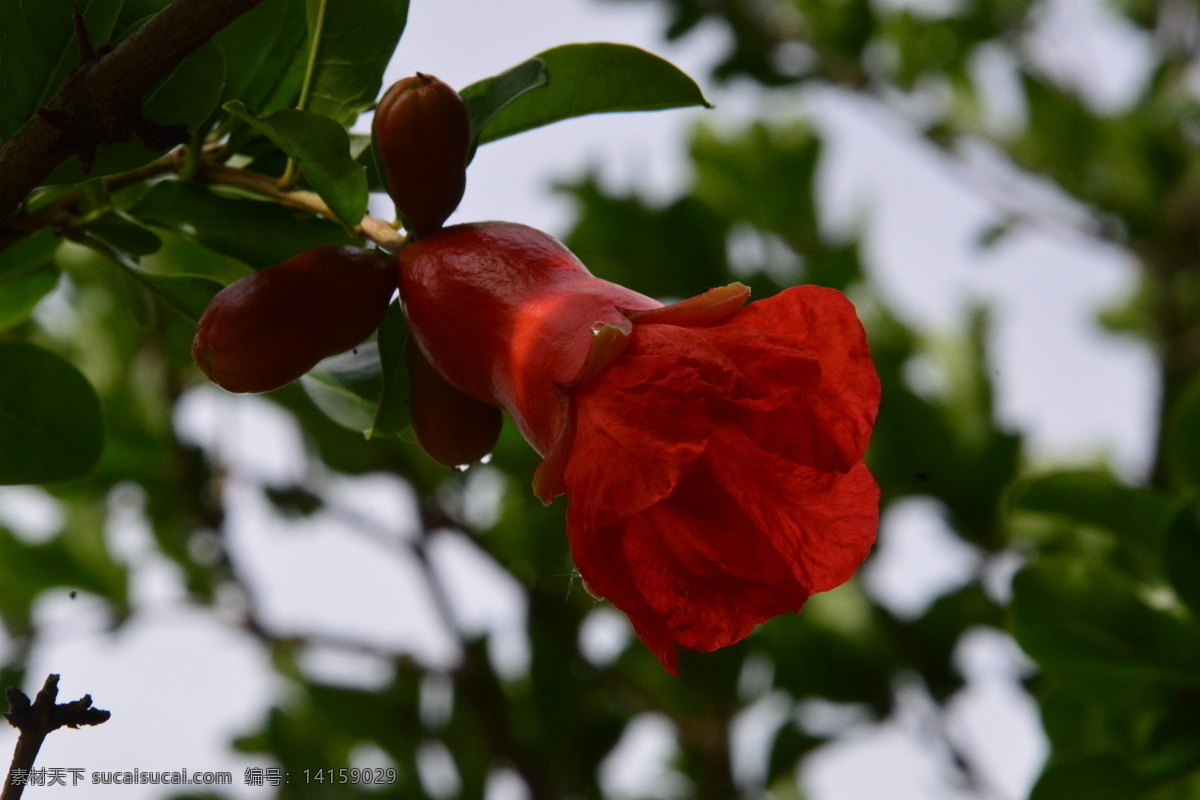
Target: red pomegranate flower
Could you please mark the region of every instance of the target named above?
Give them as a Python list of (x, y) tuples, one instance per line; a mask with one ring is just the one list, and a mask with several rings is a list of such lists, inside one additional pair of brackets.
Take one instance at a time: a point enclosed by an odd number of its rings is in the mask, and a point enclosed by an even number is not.
[(879, 490), (862, 460), (879, 402), (880, 388), (860, 324), (849, 301), (836, 290), (804, 285), (743, 307), (750, 290), (736, 283), (669, 306), (593, 276), (561, 243), (533, 228), (509, 223), (482, 223), (446, 228), (405, 248), (400, 259), (400, 290), (414, 338), (428, 359), (451, 384), (476, 399), (505, 409), (543, 459), (533, 485), (543, 502), (566, 492), (568, 533), (575, 564), (591, 590), (626, 612), (641, 639), (673, 674), (676, 645), (706, 651), (733, 644), (775, 614), (798, 611), (810, 594), (843, 584), (863, 561), (876, 534)]

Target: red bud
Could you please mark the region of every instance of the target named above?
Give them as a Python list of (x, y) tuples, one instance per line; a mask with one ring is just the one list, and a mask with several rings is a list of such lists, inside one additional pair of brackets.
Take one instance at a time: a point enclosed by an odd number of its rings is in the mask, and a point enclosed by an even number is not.
[(409, 339), (407, 358), (410, 383), (410, 408), (412, 425), (418, 441), (424, 450), (435, 460), (447, 466), (457, 467), (478, 461), (491, 452), (497, 442), (502, 425), (502, 414), (499, 408), (476, 399), (462, 392), (449, 383), (426, 359), (415, 342)]
[(395, 257), (351, 247), (323, 246), (303, 252), (289, 260), (233, 282), (215, 296), (200, 319), (193, 347), (193, 359), (213, 382), (231, 392), (267, 392), (299, 378), (322, 359), (350, 349), (370, 335), (382, 321), (396, 284)]
[(384, 166), (386, 184), (400, 216), (411, 233), (421, 236), (436, 230), (457, 207), (464, 193), (470, 136), (470, 124), (465, 104), (453, 89), (435, 77), (418, 73), (394, 84), (380, 102), (374, 118), (373, 135)]

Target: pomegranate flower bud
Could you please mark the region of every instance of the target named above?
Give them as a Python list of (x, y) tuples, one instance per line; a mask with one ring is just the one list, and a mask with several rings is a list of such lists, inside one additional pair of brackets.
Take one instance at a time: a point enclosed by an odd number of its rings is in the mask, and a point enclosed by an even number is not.
[(330, 245), (310, 249), (284, 262), (237, 280), (215, 295), (199, 321), (192, 352), (195, 362), (213, 382), (230, 392), (255, 393), (274, 390), (302, 376), (322, 359), (350, 349), (368, 337), (381, 324), (396, 286), (395, 257), (383, 253)]
[(574, 561), (589, 590), (625, 611), (641, 639), (673, 674), (678, 646), (707, 651), (732, 644), (774, 615), (798, 611), (810, 594), (835, 588), (851, 576), (867, 555), (877, 528), (879, 489), (862, 460), (879, 402), (880, 388), (853, 305), (832, 289), (803, 285), (744, 307), (750, 290), (736, 283), (669, 306), (594, 276), (554, 238), (528, 227), (502, 222), (449, 227), (406, 248), (400, 258), (400, 291), (414, 339), (430, 362), (452, 385), (479, 400), (503, 408), (544, 459), (535, 476), (535, 491), (546, 503), (560, 493), (568, 494), (567, 527)]
[(373, 136), (383, 164), (388, 192), (408, 230), (420, 237), (436, 230), (457, 207), (464, 193), (470, 138), (470, 124), (466, 106), (454, 89), (433, 76), (417, 73), (394, 84), (379, 103), (373, 122)]

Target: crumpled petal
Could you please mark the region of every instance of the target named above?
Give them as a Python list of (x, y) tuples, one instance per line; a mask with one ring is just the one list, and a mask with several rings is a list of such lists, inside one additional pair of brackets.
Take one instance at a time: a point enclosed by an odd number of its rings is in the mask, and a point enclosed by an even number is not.
[(876, 536), (880, 490), (862, 461), (845, 473), (831, 473), (789, 463), (759, 445), (734, 426), (718, 426), (704, 458), (717, 483), (736, 500), (745, 513), (769, 539), (797, 580), (811, 593), (831, 590), (848, 580), (865, 559)]
[(660, 501), (674, 490), (683, 474), (703, 453), (713, 429), (712, 414), (706, 397), (684, 394), (651, 382), (614, 392), (602, 382), (595, 389), (573, 398), (575, 420), (573, 444), (563, 477), (573, 518), (589, 526), (612, 525)]
[(798, 286), (747, 306), (725, 324), (791, 337), (807, 346), (820, 362), (820, 380), (772, 410), (732, 410), (730, 419), (759, 445), (791, 462), (826, 470), (845, 472), (861, 459), (865, 451), (880, 401), (880, 382), (869, 355), (865, 333), (850, 301), (838, 291), (817, 286)]
[(589, 586), (628, 615), (639, 635), (673, 673), (675, 644), (707, 652), (744, 638), (755, 626), (778, 614), (799, 611), (810, 592), (796, 579), (768, 537), (762, 533), (736, 500), (719, 486), (704, 464), (698, 464), (681, 482), (672, 496), (614, 526), (589, 528), (568, 507), (568, 526), (577, 567)]

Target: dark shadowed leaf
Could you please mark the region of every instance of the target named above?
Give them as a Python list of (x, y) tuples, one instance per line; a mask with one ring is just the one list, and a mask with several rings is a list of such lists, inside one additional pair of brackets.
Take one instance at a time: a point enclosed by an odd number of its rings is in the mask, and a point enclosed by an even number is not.
[(398, 436), (409, 426), (408, 391), (408, 377), (404, 359), (405, 343), (408, 337), (408, 329), (399, 303), (395, 302), (390, 305), (377, 336), (382, 388), (375, 417), (367, 434), (369, 438)]
[(1138, 776), (1124, 761), (1113, 756), (1076, 759), (1050, 765), (1042, 775), (1030, 795), (1030, 800), (1127, 800), (1145, 796), (1144, 792), (1152, 786), (1151, 782)]
[(1200, 377), (1190, 383), (1179, 398), (1172, 409), (1169, 424), (1170, 434), (1164, 441), (1171, 478), (1177, 484), (1194, 488), (1200, 488)]
[(1200, 631), (1167, 611), (1151, 606), (1144, 600), (1138, 585), (1111, 567), (1078, 559), (1044, 557), (1015, 576), (1012, 609), (1015, 635), (1022, 648), (1046, 670), (1069, 674), (1076, 686), (1085, 688), (1099, 682), (1162, 683), (1194, 687), (1200, 686)]
[(79, 53), (73, 26), (73, 12), (76, 7), (83, 15), (90, 39), (97, 48), (109, 39), (122, 5), (121, 0), (40, 0), (33, 2), (18, 0), (0, 0), (0, 97), (0, 141), (8, 138), (40, 107), (46, 104), (62, 84), (70, 70), (79, 65)]
[(131, 208), (130, 213), (137, 219), (178, 233), (214, 251), (240, 260), (257, 269), (278, 264), (306, 250), (325, 244), (354, 244), (360, 242), (346, 236), (344, 229), (334, 222), (292, 211), (271, 203), (216, 194), (202, 187), (177, 181), (165, 181), (157, 184)]
[(345, 129), (329, 118), (314, 113), (284, 108), (262, 119), (249, 112), (241, 102), (233, 101), (224, 105), (227, 110), (245, 121), (276, 144), (295, 161), (312, 186), (347, 229), (353, 230), (366, 214), (368, 195), (366, 170), (351, 157), (349, 137)]
[(226, 55), (227, 78), (221, 101), (238, 100), (261, 113), (269, 113), (292, 104), (299, 93), (306, 65), (306, 52), (303, 46), (307, 35), (305, 13), (301, 4), (295, 0), (265, 0), (237, 19), (214, 37)]
[(54, 353), (24, 342), (0, 341), (0, 454), (0, 484), (21, 484), (51, 482), (78, 476), (89, 470), (99, 458), (103, 444), (103, 425), (99, 400), (92, 387), (77, 369)]
[(1125, 486), (1109, 475), (1099, 472), (1057, 472), (1023, 481), (1013, 490), (1010, 500), (1013, 508), (1058, 516), (1074, 522), (1101, 528), (1116, 533), (1124, 542), (1157, 547), (1174, 508), (1169, 496), (1146, 489)]
[(629, 111), (644, 111), (693, 106), (711, 107), (694, 81), (673, 65), (657, 56), (632, 46), (606, 43), (564, 45), (542, 52), (536, 57), (542, 60), (549, 75), (549, 85), (518, 97), (496, 114), (480, 133), (479, 144), (486, 143), (565, 119), (598, 113)]
[(1197, 522), (1195, 508), (1187, 507), (1179, 512), (1168, 529), (1165, 547), (1163, 552), (1165, 571), (1177, 595), (1188, 607), (1196, 619), (1200, 621), (1200, 526)]
[(0, 251), (0, 330), (9, 328), (25, 320), (41, 298), (52, 290), (57, 283), (59, 271), (51, 261), (59, 241), (48, 228), (31, 235)]

